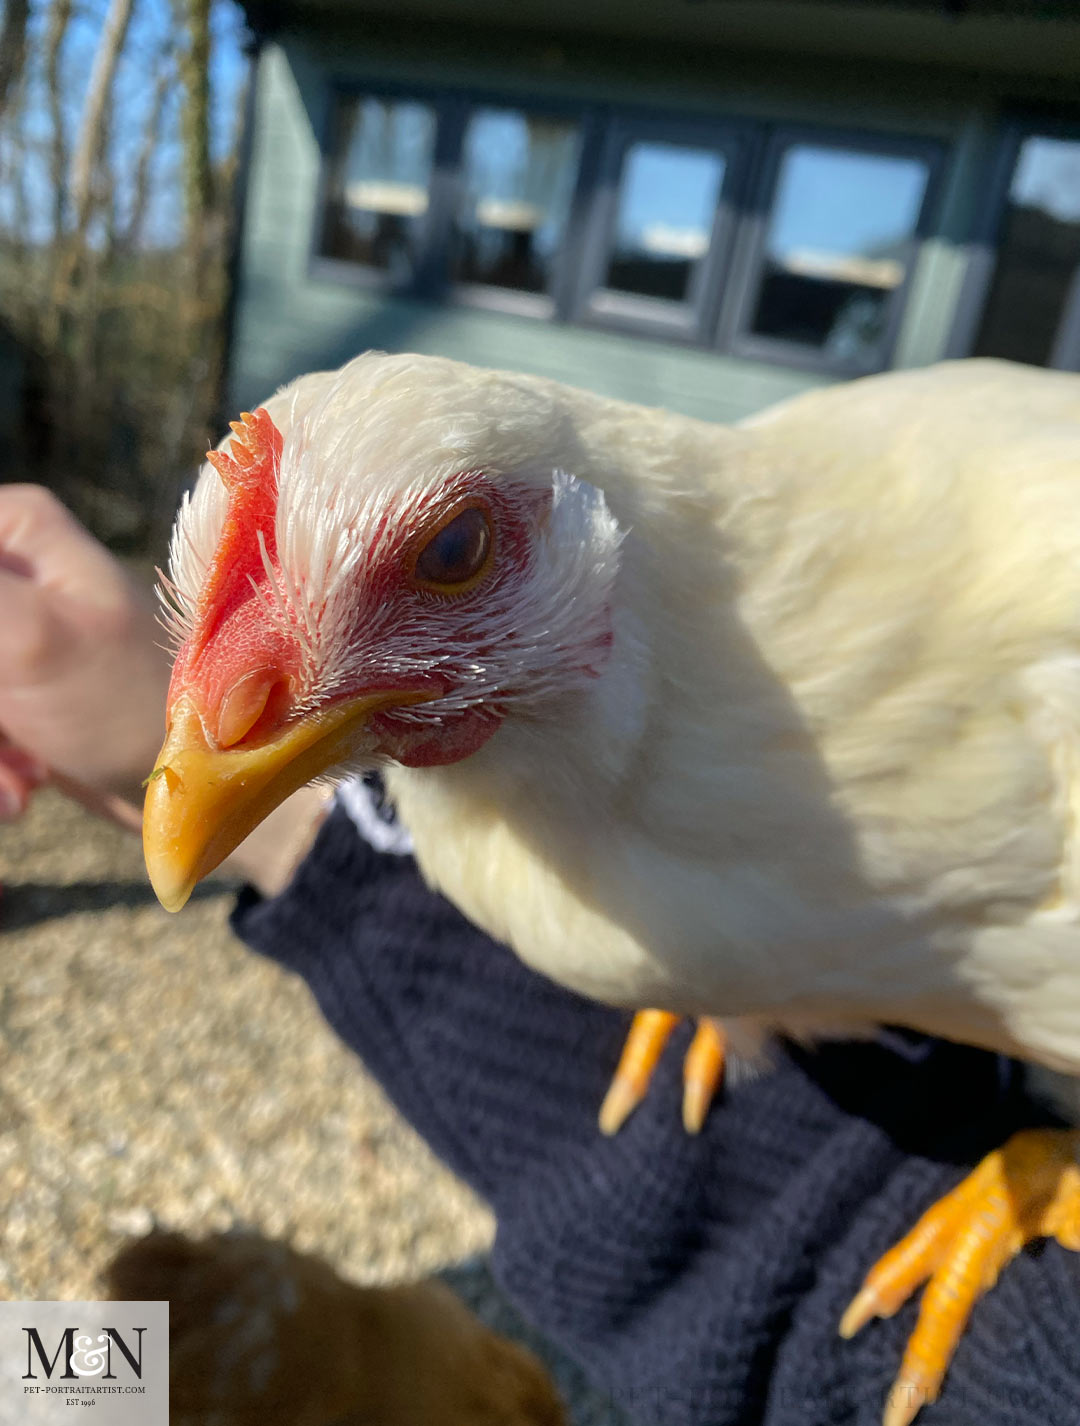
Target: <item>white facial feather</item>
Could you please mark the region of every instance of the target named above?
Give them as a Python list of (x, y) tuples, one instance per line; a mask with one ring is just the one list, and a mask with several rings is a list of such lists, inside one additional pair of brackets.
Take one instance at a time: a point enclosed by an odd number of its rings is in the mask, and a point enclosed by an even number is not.
[[(311, 694), (330, 695), (338, 689), (361, 683), (375, 670), (383, 676), (408, 678), (445, 669), (453, 677), (450, 689), (438, 702), (400, 712), (408, 720), (426, 722), (434, 715), (457, 713), (492, 698), (518, 712), (532, 710), (583, 681), (580, 650), (593, 648), (598, 659), (606, 631), (606, 611), (618, 563), (619, 532), (599, 491), (557, 470), (551, 475), (552, 503), (548, 527), (537, 540), (527, 565), (507, 571), (485, 600), (466, 604), (436, 596), (419, 596), (412, 616), (405, 623), (377, 602), (363, 604), (366, 569), (375, 568), (390, 539), (386, 494), (369, 493), (353, 521), (343, 524), (335, 507), (319, 512), (306, 602), (318, 631)], [(393, 520), (410, 522), (423, 507), (429, 491), (414, 487), (400, 494), (390, 510)], [(286, 579), (305, 590), (303, 569), (294, 548), (282, 561)]]
[[(307, 400), (303, 382), (278, 398), (271, 413), (284, 434), (276, 525), (278, 569), (263, 548), (267, 613), (298, 639), (305, 654), (297, 711), (372, 679), (405, 678), (446, 671), (446, 696), (398, 715), (425, 724), (497, 697), (502, 711), (530, 712), (587, 681), (607, 642), (621, 533), (600, 491), (560, 468), (562, 420), (551, 398), (524, 384), (513, 403), (479, 379), (482, 374), (447, 364), (445, 385), (431, 381), (440, 364), (365, 355), (325, 382), (319, 399)], [(418, 594), (409, 617), (379, 601), (367, 579), (400, 542), (403, 530), (423, 529), (444, 488), (465, 474), (491, 481), (512, 506), (547, 491), (550, 506), (542, 528), (536, 528), (527, 561), (500, 561), (496, 530), (496, 567), (480, 600)], [(171, 551), (173, 630), (183, 638), (225, 516), (225, 493), (215, 472), (206, 470), (193, 499), (180, 508)]]
[(161, 610), (160, 621), (176, 648), (191, 635), (198, 596), (215, 549), (220, 538), (227, 508), (227, 494), (221, 479), (209, 463), (204, 463), (194, 492), (185, 492), (176, 517), (169, 545), (169, 576), (159, 570), (158, 598)]

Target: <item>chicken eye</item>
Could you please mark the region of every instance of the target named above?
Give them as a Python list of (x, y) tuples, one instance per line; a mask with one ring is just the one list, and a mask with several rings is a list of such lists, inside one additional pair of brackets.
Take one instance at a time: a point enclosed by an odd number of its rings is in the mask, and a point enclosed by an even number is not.
[(488, 518), (482, 509), (471, 507), (462, 512), (436, 533), (420, 553), (414, 569), (415, 578), (425, 584), (440, 586), (457, 586), (468, 582), (482, 570), (487, 559), (491, 543), (491, 530)]

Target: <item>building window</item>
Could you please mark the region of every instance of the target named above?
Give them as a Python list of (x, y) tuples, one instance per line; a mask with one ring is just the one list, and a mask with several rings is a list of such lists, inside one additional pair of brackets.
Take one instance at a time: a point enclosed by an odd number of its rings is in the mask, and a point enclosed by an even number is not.
[(1076, 366), (1080, 357), (1074, 329), (1078, 323), (1077, 276), (1080, 271), (1080, 140), (1032, 135), (1021, 143), (1006, 201), (995, 270), (972, 355), (1006, 358), (1036, 365)]
[(707, 133), (696, 126), (626, 121), (613, 124), (590, 220), (590, 237), (582, 264), (581, 315), (610, 325), (712, 342), (721, 271), (731, 217), (724, 202), (732, 187), (738, 140), (722, 132)]
[(381, 272), (395, 285), (409, 282), (417, 270), (428, 208), (437, 123), (435, 109), (423, 103), (358, 97), (338, 104), (321, 247), (322, 254)]
[(451, 276), (457, 283), (546, 295), (552, 288), (556, 261), (561, 254), (578, 170), (581, 139), (578, 123), (506, 109), (483, 108), (472, 111), (465, 130), (461, 161), (461, 199), (455, 219), (451, 255)]
[(884, 363), (886, 339), (898, 313), (898, 295), (910, 268), (915, 236), (924, 207), (931, 174), (928, 157), (819, 144), (809, 141), (787, 141), (779, 149), (775, 181), (745, 329), (750, 337), (819, 354), (825, 363), (845, 370), (871, 369)]
[(725, 169), (725, 157), (720, 153), (670, 144), (641, 142), (630, 145), (624, 153), (611, 246), (603, 286), (605, 290), (680, 303), (691, 301), (708, 251)]
[[(768, 132), (763, 124), (552, 108), (423, 91), (418, 93), (338, 95), (331, 124), (318, 252), (327, 272), (356, 273), (363, 282), (558, 320), (571, 320), (851, 375), (887, 366), (927, 207), (939, 147), (933, 143), (868, 136), (846, 139), (812, 130)], [(1075, 211), (1055, 219), (1076, 240), (1080, 227), (1080, 199)], [(1063, 177), (1046, 203), (1060, 211), (1068, 184)], [(1027, 211), (1019, 176), (1015, 212)], [(1000, 302), (1011, 301), (1003, 267)], [(1079, 156), (1080, 144), (1057, 146)], [(1070, 248), (1071, 273), (1080, 256)]]

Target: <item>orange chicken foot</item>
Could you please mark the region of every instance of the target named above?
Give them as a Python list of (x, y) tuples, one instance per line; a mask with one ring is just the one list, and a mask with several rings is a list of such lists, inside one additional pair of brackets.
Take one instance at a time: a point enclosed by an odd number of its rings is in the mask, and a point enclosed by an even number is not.
[(923, 1215), (914, 1228), (874, 1266), (840, 1321), (840, 1335), (849, 1339), (872, 1317), (891, 1317), (922, 1283), (926, 1282), (917, 1322), (884, 1409), (883, 1426), (909, 1426), (922, 1406), (935, 1400), (977, 1298), (993, 1286), (1000, 1272), (1025, 1244), (1039, 1237), (1051, 1237), (1070, 1250), (1080, 1250), (1080, 1131), (1041, 1129), (1020, 1131), (984, 1159), (971, 1174)]
[[(600, 1110), (599, 1125), (604, 1135), (614, 1135), (644, 1097), (662, 1052), (681, 1017), (665, 1011), (643, 1010), (635, 1014), (619, 1063)], [(684, 1061), (683, 1074), (684, 1086), (682, 1116), (686, 1132), (693, 1134), (699, 1132), (724, 1073), (725, 1041), (721, 1028), (713, 1020), (701, 1019)]]

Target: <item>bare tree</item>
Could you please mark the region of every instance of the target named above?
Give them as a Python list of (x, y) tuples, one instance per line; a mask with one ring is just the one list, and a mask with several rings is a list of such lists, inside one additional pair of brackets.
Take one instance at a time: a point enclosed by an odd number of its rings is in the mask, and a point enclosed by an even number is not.
[[(154, 36), (151, 50), (134, 56), (129, 44), (135, 0), (0, 0), (0, 150), (7, 200), (0, 229), (0, 322), (17, 336), (23, 358), (21, 451), (5, 469), (48, 483), (103, 537), (132, 546), (162, 535), (179, 487), (205, 445), (215, 418), (222, 371), (228, 213), (236, 155), (227, 155), (217, 170), (211, 162), (210, 21), (212, 0), (173, 0), (171, 7), (146, 7), (146, 30)], [(169, 184), (183, 197), (184, 229), (174, 234), (147, 231)], [(98, 24), (93, 62), (79, 72), (68, 56), (76, 20)], [(137, 118), (128, 107), (128, 87), (116, 83), (120, 63), (136, 66), (144, 80)], [(43, 166), (52, 187), (42, 204), (37, 180)]]
[[(109, 6), (94, 57), (68, 174), (67, 191), (71, 214), (70, 228), (59, 238), (51, 300), (44, 319), (44, 338), (50, 348), (58, 344), (72, 300), (87, 266), (87, 234), (93, 211), (108, 124), (108, 105), (117, 68), (131, 18), (134, 0), (110, 0)], [(74, 352), (80, 376), (85, 374), (91, 332), (85, 325), (79, 330)], [(62, 223), (63, 201), (56, 216)], [(89, 293), (83, 290), (84, 306)]]
[(71, 16), (72, 0), (53, 0), (49, 13), (48, 25), (45, 37), (45, 70), (50, 123), (50, 186), (52, 202), (54, 239), (58, 242), (63, 234), (67, 168), (67, 146), (62, 104), (62, 82), (60, 70), (61, 53)]
[(186, 33), (187, 42), (182, 51), (180, 66), (184, 97), (181, 125), (184, 154), (184, 184), (189, 246), (197, 254), (214, 199), (209, 147), (210, 102), (209, 75), (210, 51), (210, 0), (177, 0)]
[(226, 217), (224, 209), (231, 195), (218, 193), (210, 160), (210, 0), (174, 0), (186, 40), (180, 52), (180, 71), (183, 88), (182, 129), (186, 231), (185, 255), (188, 283), (185, 317), (189, 333), (190, 355), (185, 378), (191, 407), (185, 414), (177, 407), (177, 418), (183, 430), (201, 448), (210, 434), (208, 427), (222, 379)]
[(118, 237), (118, 245), (129, 252), (138, 246), (142, 239), (151, 196), (151, 168), (160, 140), (163, 117), (174, 79), (170, 46), (159, 54), (154, 89), (135, 165), (132, 183), (132, 199), (127, 221), (123, 231)]
[(25, 67), (27, 26), (29, 17), (29, 0), (6, 0), (3, 19), (0, 23), (0, 117), (4, 113), (10, 94), (17, 90)]
[(96, 171), (103, 151), (107, 122), (107, 109), (117, 65), (123, 48), (135, 0), (110, 0), (109, 8), (96, 52), (85, 100), (76, 145), (71, 160), (69, 190), (73, 213), (73, 234), (78, 244), (84, 239), (91, 215)]

